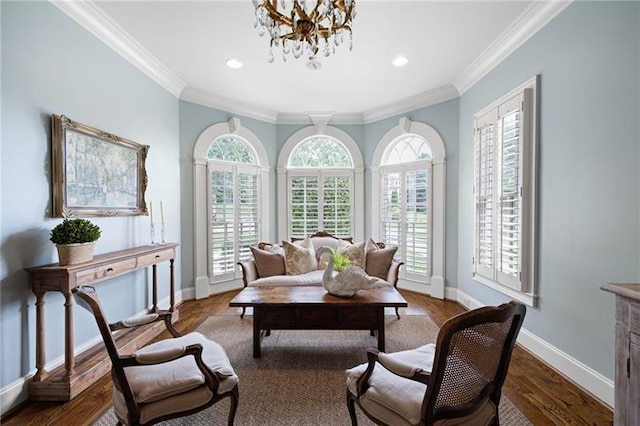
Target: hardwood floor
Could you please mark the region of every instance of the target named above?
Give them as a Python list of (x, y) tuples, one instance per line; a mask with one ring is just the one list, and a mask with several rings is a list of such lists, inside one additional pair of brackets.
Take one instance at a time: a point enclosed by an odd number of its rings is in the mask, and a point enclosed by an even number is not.
[[(525, 350), (517, 346), (513, 354), (508, 376), (503, 392), (534, 425), (613, 425), (613, 412), (606, 406), (568, 380)], [(90, 425), (102, 415), (111, 405), (111, 391), (112, 385), (110, 376), (106, 375), (83, 393), (68, 403), (27, 402), (0, 420), (3, 426), (22, 425), (59, 425), (70, 426)], [(229, 308), (228, 303), (237, 292), (234, 291), (200, 300), (187, 301), (180, 306), (180, 321), (175, 325), (178, 330), (185, 333), (194, 330), (210, 315), (239, 315), (241, 308)], [(400, 308), (400, 315), (428, 315), (439, 326), (450, 317), (465, 311), (463, 307), (455, 302), (433, 299), (428, 296), (405, 291), (401, 291), (408, 303), (408, 308)], [(168, 334), (163, 334), (158, 338), (167, 338)], [(345, 424), (348, 424), (348, 418), (345, 414)]]

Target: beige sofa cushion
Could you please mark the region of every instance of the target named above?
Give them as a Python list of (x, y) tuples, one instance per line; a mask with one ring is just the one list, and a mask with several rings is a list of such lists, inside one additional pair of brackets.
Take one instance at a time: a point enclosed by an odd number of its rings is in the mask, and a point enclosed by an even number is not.
[(366, 253), (366, 266), (365, 270), (368, 275), (377, 277), (386, 280), (388, 273), (390, 267), (398, 248), (399, 247), (390, 247), (388, 248), (373, 250)]
[(281, 286), (303, 286), (322, 285), (322, 278), (324, 271), (322, 270), (315, 270), (304, 274), (296, 275), (276, 275), (264, 278), (258, 278), (257, 280), (249, 282), (247, 286), (254, 287)]
[(353, 245), (348, 245), (343, 248), (339, 250), (341, 254), (347, 257), (351, 262), (351, 266), (357, 266), (365, 270), (366, 264), (366, 253), (365, 249), (366, 245), (366, 240), (361, 242), (352, 244)]
[(292, 243), (283, 240), (282, 244), (285, 252), (285, 265), (286, 275), (298, 275), (313, 271), (317, 269), (317, 262), (315, 254), (315, 250), (310, 238), (306, 238), (303, 240)]
[(260, 249), (256, 247), (250, 247), (251, 251), (253, 255), (258, 273), (260, 277), (268, 277), (276, 275), (286, 275), (284, 250), (282, 247), (275, 245), (265, 246), (265, 249)]

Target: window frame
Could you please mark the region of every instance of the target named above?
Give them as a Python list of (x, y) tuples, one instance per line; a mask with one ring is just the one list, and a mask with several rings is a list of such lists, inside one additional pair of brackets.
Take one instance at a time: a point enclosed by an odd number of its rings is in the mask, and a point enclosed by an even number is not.
[[(240, 201), (238, 180), (241, 174), (256, 175), (257, 231), (256, 240), (254, 245), (261, 241), (262, 229), (261, 211), (262, 199), (260, 188), (261, 186), (261, 178), (260, 167), (254, 164), (242, 163), (234, 163), (217, 160), (209, 160), (207, 169), (209, 177), (207, 181), (208, 205), (210, 209), (213, 203), (213, 199), (211, 175), (215, 172), (226, 172), (231, 173), (233, 182), (233, 209), (234, 213), (233, 222), (233, 242), (234, 246), (233, 255), (233, 262), (232, 272), (221, 274), (214, 274), (214, 259), (212, 253), (209, 254), (209, 263), (208, 267), (210, 280), (210, 284), (214, 284), (231, 280), (239, 277), (239, 273), (236, 266), (237, 262), (244, 260), (252, 255), (249, 250), (243, 258), (240, 252), (240, 243), (239, 239), (240, 235), (238, 227), (240, 223)], [(208, 247), (213, 248), (213, 226), (212, 219), (210, 219), (208, 229)]]
[(336, 140), (343, 145), (351, 157), (353, 168), (340, 168), (322, 169), (323, 173), (338, 172), (348, 170), (352, 178), (352, 235), (355, 240), (364, 240), (364, 162), (359, 147), (349, 134), (337, 128), (320, 123), (313, 126), (309, 126), (299, 130), (289, 137), (283, 146), (278, 157), (277, 180), (277, 213), (278, 223), (277, 230), (279, 240), (290, 241), (290, 206), (288, 193), (289, 183), (289, 176), (307, 172), (311, 170), (317, 172), (321, 169), (312, 169), (296, 167), (288, 168), (289, 160), (292, 153), (299, 144), (311, 137), (318, 136), (329, 137)]
[[(233, 134), (247, 142), (254, 151), (256, 164), (260, 169), (260, 185), (259, 190), (261, 194), (270, 194), (270, 174), (269, 159), (266, 151), (260, 140), (254, 133), (242, 126), (240, 119), (233, 117), (227, 121), (214, 124), (205, 129), (198, 137), (195, 142), (193, 152), (193, 245), (194, 283), (195, 299), (207, 298), (210, 294), (226, 292), (242, 286), (242, 273), (237, 269), (234, 277), (226, 281), (220, 282), (211, 279), (209, 261), (211, 251), (209, 244), (209, 221), (210, 201), (208, 189), (209, 174), (207, 169), (209, 148), (212, 142), (221, 136)], [(265, 241), (269, 240), (270, 216), (269, 202), (265, 202), (266, 197), (263, 195), (260, 210), (260, 218), (262, 223), (260, 239)]]
[[(397, 163), (380, 166), (380, 190), (384, 191), (384, 182), (385, 176), (392, 174), (398, 174), (400, 179), (400, 189), (403, 195), (401, 204), (403, 204), (404, 208), (401, 213), (400, 230), (400, 235), (399, 239), (401, 242), (398, 251), (401, 255), (401, 259), (405, 262), (405, 266), (400, 269), (400, 277), (405, 280), (428, 284), (431, 284), (432, 261), (433, 247), (432, 249), (433, 229), (432, 225), (433, 199), (433, 166), (431, 158), (403, 163)], [(406, 209), (407, 205), (406, 193), (407, 191), (407, 176), (409, 172), (416, 172), (419, 171), (426, 171), (428, 175), (427, 221), (426, 222), (428, 240), (427, 261), (427, 275), (423, 276), (408, 271), (406, 258), (407, 244), (406, 235), (408, 222)], [(384, 218), (382, 212), (381, 214), (379, 233), (382, 237), (384, 234)], [(388, 240), (383, 242), (389, 244)]]
[[(474, 236), (472, 266), (472, 278), (476, 281), (531, 306), (535, 306), (537, 298), (536, 265), (536, 250), (537, 244), (536, 233), (537, 185), (538, 106), (539, 76), (535, 76), (474, 114), (474, 161), (473, 184), (474, 210)], [(499, 257), (502, 253), (500, 247), (502, 227), (499, 219), (501, 212), (501, 176), (503, 164), (501, 157), (503, 146), (503, 119), (519, 111), (518, 157), (518, 200), (518, 272), (517, 276), (502, 272), (499, 265), (501, 261)], [(492, 141), (492, 169), (491, 174), (493, 185), (491, 196), (492, 209), (491, 220), (491, 267), (482, 265), (480, 250), (480, 233), (482, 229), (479, 218), (480, 201), (481, 143), (482, 129), (489, 125), (494, 127)]]
[(374, 152), (371, 169), (372, 173), (371, 209), (372, 215), (372, 237), (379, 241), (381, 237), (380, 225), (381, 221), (381, 166), (384, 155), (388, 147), (394, 143), (398, 138), (412, 134), (419, 136), (426, 141), (431, 151), (431, 218), (430, 228), (431, 264), (430, 275), (420, 282), (405, 279), (401, 277), (398, 284), (399, 287), (422, 293), (426, 293), (435, 298), (444, 299), (446, 283), (445, 271), (446, 253), (446, 153), (443, 139), (435, 129), (428, 124), (410, 120), (407, 116), (399, 119), (398, 124), (389, 130), (380, 140)]

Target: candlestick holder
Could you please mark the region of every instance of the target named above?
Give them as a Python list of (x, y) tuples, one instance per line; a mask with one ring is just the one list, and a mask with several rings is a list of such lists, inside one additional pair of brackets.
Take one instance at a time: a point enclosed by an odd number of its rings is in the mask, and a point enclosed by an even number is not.
[(165, 242), (165, 238), (166, 232), (165, 225), (163, 222), (161, 225), (161, 244), (164, 244)]
[(150, 233), (151, 245), (154, 245), (155, 243), (155, 227), (153, 223), (151, 223), (150, 228)]

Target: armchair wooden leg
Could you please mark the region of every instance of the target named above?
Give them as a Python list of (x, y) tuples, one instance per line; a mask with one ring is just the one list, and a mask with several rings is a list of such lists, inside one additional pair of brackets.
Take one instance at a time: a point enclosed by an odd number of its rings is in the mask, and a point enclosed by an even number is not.
[(347, 404), (350, 417), (352, 426), (357, 426), (357, 419), (355, 409), (355, 398), (352, 393), (348, 390), (347, 391)]
[(398, 319), (400, 319), (399, 310), (398, 306), (397, 308), (396, 306), (395, 310), (397, 318)]
[(244, 318), (246, 307), (242, 307), (242, 312), (240, 316), (242, 320), (243, 316)]
[(228, 426), (233, 426), (234, 424), (236, 412), (238, 404), (239, 396), (238, 386), (236, 385), (234, 389), (232, 391), (230, 395), (230, 409), (228, 419)]

